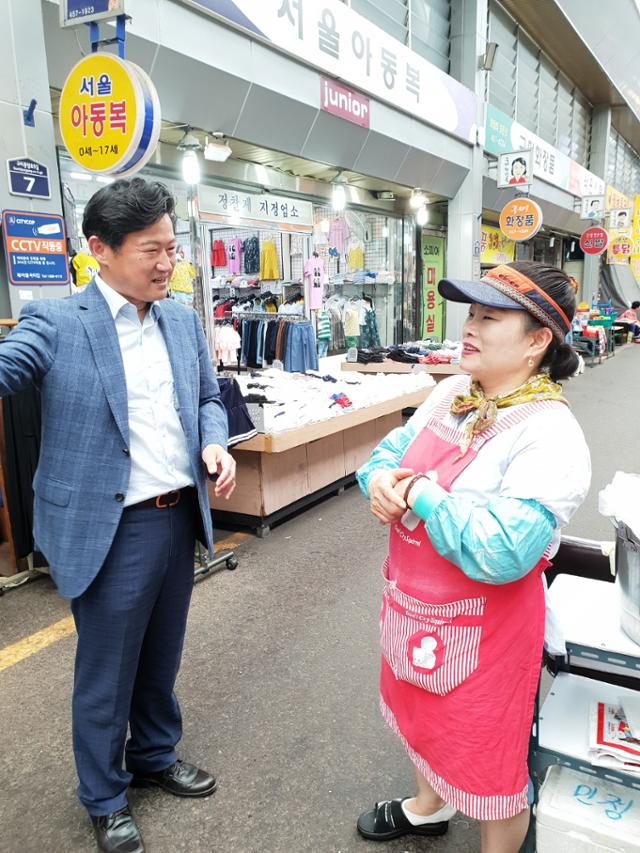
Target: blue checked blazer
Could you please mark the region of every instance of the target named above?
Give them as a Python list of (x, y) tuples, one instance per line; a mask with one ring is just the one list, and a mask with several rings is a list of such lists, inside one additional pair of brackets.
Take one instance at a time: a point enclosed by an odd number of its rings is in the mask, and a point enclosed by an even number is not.
[[(42, 403), (42, 442), (38, 467), (34, 479), (34, 540), (50, 565), (52, 576), (62, 596), (75, 598), (84, 592), (101, 568), (115, 536), (123, 509), (122, 498), (128, 488), (130, 469), (127, 392), (123, 364), (113, 316), (94, 281), (83, 292), (67, 298), (33, 301), (23, 308), (18, 325), (0, 346), (0, 396), (10, 395), (32, 383), (40, 388)], [(177, 407), (184, 432), (198, 494), (204, 545), (213, 550), (213, 533), (207, 486), (207, 474), (201, 458), (202, 449), (211, 443), (227, 447), (228, 422), (198, 316), (192, 309), (167, 299), (158, 303), (160, 324), (172, 366)]]

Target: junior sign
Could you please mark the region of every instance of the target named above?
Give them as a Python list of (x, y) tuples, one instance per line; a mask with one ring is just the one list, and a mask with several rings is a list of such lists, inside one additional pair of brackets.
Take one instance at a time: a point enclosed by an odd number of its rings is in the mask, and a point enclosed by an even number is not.
[(339, 117), (368, 129), (370, 125), (370, 101), (353, 90), (325, 77), (321, 77), (321, 109)]

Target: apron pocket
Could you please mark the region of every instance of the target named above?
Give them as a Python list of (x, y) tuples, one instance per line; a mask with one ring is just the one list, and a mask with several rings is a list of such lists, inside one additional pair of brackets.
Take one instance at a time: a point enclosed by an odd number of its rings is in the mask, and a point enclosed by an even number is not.
[(385, 586), (381, 616), (381, 650), (396, 678), (435, 694), (446, 695), (466, 680), (477, 668), (482, 629), (482, 619), (486, 599), (482, 597), (465, 599), (438, 605), (427, 604), (403, 593), (390, 581)]

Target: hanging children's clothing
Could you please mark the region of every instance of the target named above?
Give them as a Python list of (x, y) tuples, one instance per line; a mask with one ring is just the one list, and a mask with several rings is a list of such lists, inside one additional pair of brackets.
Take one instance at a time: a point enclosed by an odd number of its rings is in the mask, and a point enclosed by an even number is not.
[(213, 242), (211, 258), (211, 265), (214, 267), (225, 267), (227, 262), (224, 244), (222, 240), (217, 239)]
[(244, 240), (242, 244), (242, 249), (244, 253), (244, 268), (246, 274), (254, 274), (259, 272), (260, 268), (260, 253), (258, 236), (253, 236)]
[(317, 330), (318, 356), (321, 358), (326, 356), (329, 348), (329, 344), (331, 340), (331, 321), (327, 312), (325, 311), (319, 311), (317, 317)]
[(230, 240), (227, 246), (227, 260), (228, 272), (231, 274), (239, 274), (241, 271), (241, 262), (242, 244), (239, 238), (235, 238)]
[(321, 258), (314, 255), (306, 262), (304, 269), (304, 277), (308, 287), (308, 303), (310, 309), (317, 309), (321, 307), (324, 293), (324, 284), (326, 279), (325, 266), (324, 262)]
[(262, 245), (260, 255), (260, 274), (259, 276), (261, 280), (277, 280), (280, 278), (277, 254), (275, 243), (271, 240), (265, 240)]
[(337, 250), (340, 255), (345, 254), (349, 233), (349, 229), (346, 220), (342, 217), (333, 219), (330, 225), (329, 236), (329, 245)]
[(100, 268), (97, 260), (92, 255), (85, 251), (81, 251), (74, 255), (71, 261), (75, 277), (75, 284), (77, 288), (81, 288), (90, 283)]
[(347, 256), (347, 265), (350, 270), (363, 270), (365, 265), (364, 260), (364, 252), (361, 245), (356, 245), (349, 248)]

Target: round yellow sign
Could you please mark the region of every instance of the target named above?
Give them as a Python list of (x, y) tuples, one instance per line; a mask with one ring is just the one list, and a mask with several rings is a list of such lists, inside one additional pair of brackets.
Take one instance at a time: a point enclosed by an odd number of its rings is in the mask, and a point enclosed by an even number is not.
[(60, 101), (60, 128), (63, 141), (74, 161), (89, 172), (111, 174), (140, 167), (143, 157), (156, 137), (154, 130), (159, 127), (160, 120), (158, 100), (150, 80), (132, 64), (112, 54), (95, 53), (85, 57), (76, 64), (66, 79)]

